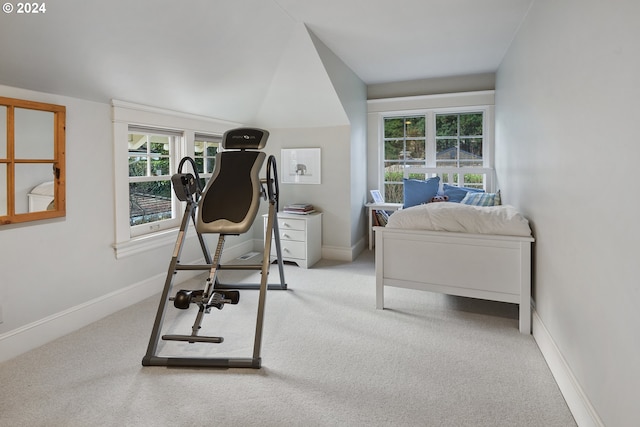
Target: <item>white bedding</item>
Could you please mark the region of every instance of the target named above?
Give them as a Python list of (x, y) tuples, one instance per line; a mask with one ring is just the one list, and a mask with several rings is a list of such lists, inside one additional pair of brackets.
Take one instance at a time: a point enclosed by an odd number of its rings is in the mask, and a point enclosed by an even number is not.
[(390, 216), (386, 227), (391, 228), (413, 229), (456, 232), (478, 234), (488, 234), (514, 236), (532, 236), (528, 221), (513, 206), (505, 205), (487, 207), (445, 202), (424, 204), (397, 211)]

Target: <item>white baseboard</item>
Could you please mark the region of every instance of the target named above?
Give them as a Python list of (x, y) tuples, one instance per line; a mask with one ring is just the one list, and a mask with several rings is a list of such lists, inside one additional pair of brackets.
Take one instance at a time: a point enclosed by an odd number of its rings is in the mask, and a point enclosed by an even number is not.
[(533, 328), (533, 336), (545, 359), (575, 420), (580, 427), (605, 427), (603, 423), (573, 374), (569, 366), (536, 311), (534, 309), (532, 326)]
[(356, 244), (349, 248), (323, 245), (322, 248), (322, 258), (327, 259), (334, 260), (351, 262), (356, 259), (359, 254), (366, 248), (365, 239), (361, 238)]
[[(225, 263), (229, 261), (245, 254), (249, 252), (253, 251), (254, 245), (254, 239), (250, 239), (228, 247), (225, 246), (221, 259), (221, 263)], [(212, 252), (212, 257), (214, 256)]]
[[(57, 313), (0, 335), (0, 363), (13, 358), (72, 332), (145, 299), (162, 291), (166, 278), (166, 271), (155, 276)], [(252, 250), (252, 240), (226, 248), (221, 261), (226, 262)], [(196, 270), (180, 272), (180, 280), (187, 280), (204, 272)], [(194, 264), (203, 264), (204, 259), (190, 262)]]
[[(355, 245), (349, 248), (347, 247), (340, 247), (323, 245), (321, 249), (321, 257), (324, 259), (351, 262), (356, 259), (359, 254), (366, 248), (366, 242), (364, 238), (361, 238)], [(262, 251), (264, 243), (262, 239), (254, 239), (253, 250)]]

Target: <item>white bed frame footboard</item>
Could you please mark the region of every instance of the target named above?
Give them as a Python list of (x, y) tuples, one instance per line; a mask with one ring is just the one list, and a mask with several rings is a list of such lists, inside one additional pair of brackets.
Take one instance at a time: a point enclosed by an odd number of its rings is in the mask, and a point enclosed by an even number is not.
[(531, 237), (523, 237), (396, 229), (375, 226), (376, 304), (378, 309), (384, 309), (384, 287), (389, 286), (430, 291), (453, 295), (497, 301), (519, 304), (519, 329), (521, 333), (531, 334), (531, 244), (535, 240)]

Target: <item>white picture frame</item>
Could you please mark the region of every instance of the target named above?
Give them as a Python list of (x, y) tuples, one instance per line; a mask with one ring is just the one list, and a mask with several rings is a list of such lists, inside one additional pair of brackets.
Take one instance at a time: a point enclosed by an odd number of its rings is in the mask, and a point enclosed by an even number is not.
[(370, 190), (370, 193), (375, 204), (382, 204), (384, 203), (384, 199), (379, 190)]
[(321, 184), (321, 148), (299, 148), (295, 149), (281, 149), (281, 182), (284, 184)]

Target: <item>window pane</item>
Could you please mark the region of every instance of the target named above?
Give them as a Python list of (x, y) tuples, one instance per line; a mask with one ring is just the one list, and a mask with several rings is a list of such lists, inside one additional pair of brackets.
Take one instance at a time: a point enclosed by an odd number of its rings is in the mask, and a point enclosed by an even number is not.
[(458, 167), (458, 154), (457, 139), (449, 138), (445, 138), (443, 139), (438, 139), (436, 142), (436, 167)]
[(146, 135), (142, 134), (136, 134), (130, 133), (129, 135), (128, 148), (130, 153), (134, 152), (139, 153), (147, 153), (147, 140)]
[(409, 179), (425, 180), (427, 178), (425, 173), (409, 173), (408, 176)]
[(425, 137), (425, 116), (417, 116), (413, 117), (405, 117), (406, 133), (407, 137)]
[(474, 188), (483, 189), (484, 174), (464, 174), (464, 186)]
[(404, 118), (386, 118), (384, 121), (384, 138), (400, 138), (404, 137)]
[(465, 138), (460, 140), (460, 147), (459, 158), (462, 166), (483, 166), (482, 153), (482, 138)]
[(436, 115), (436, 136), (458, 136), (458, 114), (453, 114), (451, 115)]
[(138, 156), (134, 157), (129, 157), (129, 177), (136, 176), (147, 176), (147, 161), (146, 157), (141, 157)]
[(483, 117), (483, 113), (467, 113), (463, 114), (449, 114), (436, 116), (437, 127), (436, 132), (438, 136), (436, 143), (437, 157), (436, 166), (450, 166), (454, 167), (475, 166), (483, 166), (483, 160), (482, 156), (483, 150), (482, 125)]
[[(198, 173), (203, 173), (204, 169), (204, 158), (196, 156), (194, 159)], [(183, 167), (183, 172), (184, 174), (185, 170)]]
[(385, 201), (391, 203), (403, 203), (403, 184), (391, 184), (385, 183)]
[(460, 114), (460, 136), (477, 136), (483, 135), (482, 120), (482, 113), (473, 113), (469, 114)]
[(425, 160), (425, 140), (407, 140), (406, 145), (406, 155), (405, 157), (407, 160), (412, 159), (417, 160), (415, 159)]
[(403, 178), (403, 174), (404, 168), (402, 164), (394, 163), (386, 162), (384, 182), (402, 182)]
[(167, 157), (156, 157), (151, 159), (151, 174), (155, 176), (165, 176), (170, 174), (170, 159)]
[(385, 160), (395, 160), (400, 159), (404, 152), (404, 140), (392, 140), (390, 141), (385, 141)]
[[(457, 139), (455, 138), (438, 138), (436, 144), (437, 153), (442, 153), (451, 151), (451, 149), (456, 147), (457, 145)], [(444, 157), (444, 154), (440, 155)]]
[(215, 157), (218, 151), (218, 144), (216, 143), (208, 143), (206, 153), (207, 156)]
[(215, 157), (212, 158), (208, 157), (197, 157), (197, 155), (194, 159), (198, 173), (201, 174), (210, 174), (213, 172), (215, 164)]
[(167, 155), (169, 154), (169, 136), (159, 136), (155, 135), (151, 137), (151, 141), (150, 152), (154, 154), (158, 154)]
[(213, 157), (217, 154), (219, 143), (215, 142), (205, 141), (195, 141), (195, 156), (197, 157), (208, 156)]
[(132, 183), (129, 184), (130, 212), (130, 226), (166, 219), (172, 218), (171, 193), (171, 184), (169, 180), (164, 181), (156, 181)]
[(215, 158), (206, 158), (206, 173), (212, 173), (214, 169), (215, 165)]
[(194, 159), (196, 163), (198, 173), (209, 174), (213, 172), (215, 164), (215, 157), (218, 151), (219, 146), (219, 142), (205, 141), (201, 141), (195, 140), (195, 154)]

